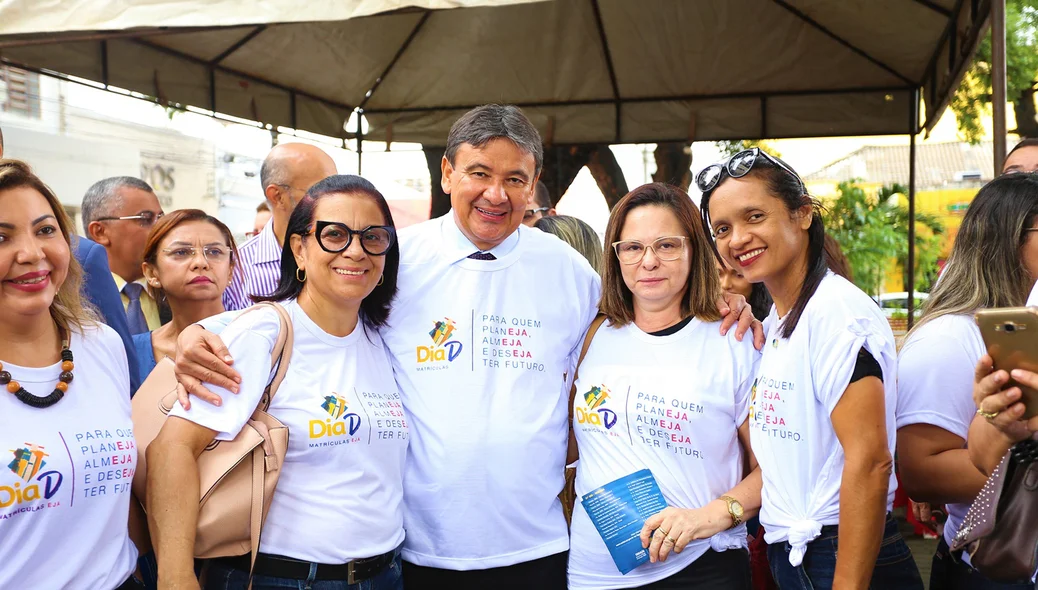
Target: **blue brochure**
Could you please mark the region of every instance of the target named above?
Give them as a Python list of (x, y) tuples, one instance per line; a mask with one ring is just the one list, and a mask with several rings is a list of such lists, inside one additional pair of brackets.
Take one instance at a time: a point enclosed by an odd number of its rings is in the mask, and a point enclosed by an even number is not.
[(645, 521), (651, 516), (667, 507), (666, 502), (658, 485), (649, 469), (644, 469), (609, 483), (582, 496), (582, 505), (604, 541), (619, 571), (626, 574), (649, 560), (648, 551), (641, 546), (640, 533)]

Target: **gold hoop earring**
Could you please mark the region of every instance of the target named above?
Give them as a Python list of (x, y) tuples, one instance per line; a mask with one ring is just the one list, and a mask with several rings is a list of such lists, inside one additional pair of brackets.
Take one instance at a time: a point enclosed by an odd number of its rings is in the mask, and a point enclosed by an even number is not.
[(377, 286), (381, 286), (384, 282), (384, 275), (380, 275), (380, 278), (376, 285)]
[[(306, 276), (305, 269), (301, 269), (297, 268), (295, 275), (298, 282), (303, 283), (306, 281)], [(301, 275), (302, 272), (302, 277)]]

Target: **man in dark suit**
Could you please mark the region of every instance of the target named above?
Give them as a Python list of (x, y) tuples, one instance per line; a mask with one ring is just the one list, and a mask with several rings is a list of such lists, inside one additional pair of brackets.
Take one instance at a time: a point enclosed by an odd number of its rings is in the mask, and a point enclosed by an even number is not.
[(87, 238), (75, 236), (73, 240), (73, 254), (83, 268), (84, 276), (83, 295), (101, 312), (103, 321), (118, 333), (123, 342), (127, 355), (130, 377), (131, 395), (140, 386), (138, 362), (119, 293), (111, 273), (105, 248)]

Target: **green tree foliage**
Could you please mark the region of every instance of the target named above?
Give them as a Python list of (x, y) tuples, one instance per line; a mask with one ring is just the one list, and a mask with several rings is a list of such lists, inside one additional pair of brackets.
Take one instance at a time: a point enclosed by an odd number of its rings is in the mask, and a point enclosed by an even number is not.
[[(1013, 131), (1022, 137), (1038, 137), (1038, 121), (1036, 117), (1035, 99), (1038, 88), (1038, 0), (1006, 0), (1006, 35), (1007, 99), (1013, 103), (1018, 128)], [(957, 118), (960, 138), (975, 145), (983, 138), (982, 120), (985, 110), (991, 101), (991, 39), (989, 34), (981, 42), (973, 63), (966, 73), (958, 91), (949, 106)]]
[[(878, 295), (888, 270), (896, 262), (906, 267), (908, 243), (907, 233), (908, 213), (906, 208), (897, 204), (895, 195), (908, 193), (903, 186), (897, 185), (882, 188), (875, 194), (868, 194), (855, 180), (838, 184), (839, 197), (827, 207), (826, 230), (839, 243), (850, 263), (857, 286), (869, 294)], [(917, 237), (916, 242), (916, 291), (927, 291), (936, 274), (943, 225), (938, 218), (925, 214), (916, 214)]]

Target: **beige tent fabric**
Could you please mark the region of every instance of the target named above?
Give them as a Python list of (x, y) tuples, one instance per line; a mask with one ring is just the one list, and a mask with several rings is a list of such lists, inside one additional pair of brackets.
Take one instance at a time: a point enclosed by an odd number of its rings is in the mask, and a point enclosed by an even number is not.
[(267, 123), (345, 138), (355, 130), (342, 128), (354, 108), (361, 106), (370, 125), (367, 139), (443, 144), (451, 122), (470, 107), (492, 101), (521, 104), (549, 143), (636, 142), (908, 133), (913, 92), (921, 89), (927, 125), (937, 121), (985, 27), (991, 0), (981, 0), (975, 15), (967, 2), (952, 0), (361, 0), (288, 1), (254, 0), (157, 0), (110, 2), (95, 0), (0, 0), (0, 60), (81, 77), (178, 103)]
[(128, 0), (124, 1), (82, 0), (0, 0), (0, 35), (46, 32), (55, 33), (72, 31), (121, 30), (142, 27), (223, 27), (248, 24), (296, 23), (323, 21), (340, 21), (403, 9), (416, 8), (436, 10), (475, 6), (514, 4), (541, 0), (242, 0)]

